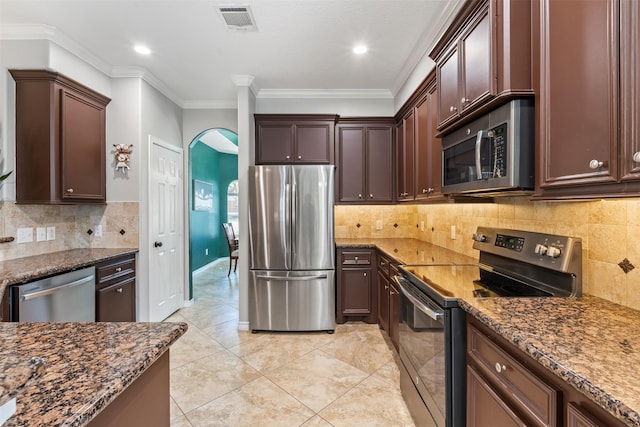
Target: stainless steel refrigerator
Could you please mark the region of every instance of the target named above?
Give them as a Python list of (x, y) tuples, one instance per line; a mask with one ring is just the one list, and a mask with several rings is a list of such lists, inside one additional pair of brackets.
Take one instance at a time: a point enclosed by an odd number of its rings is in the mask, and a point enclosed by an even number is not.
[(333, 217), (334, 187), (334, 166), (316, 165), (275, 165), (271, 166), (250, 166), (249, 171), (249, 210), (250, 258), (249, 299), (249, 318), (252, 331), (264, 330), (281, 331), (302, 331), (325, 330), (331, 332), (335, 329), (335, 275)]

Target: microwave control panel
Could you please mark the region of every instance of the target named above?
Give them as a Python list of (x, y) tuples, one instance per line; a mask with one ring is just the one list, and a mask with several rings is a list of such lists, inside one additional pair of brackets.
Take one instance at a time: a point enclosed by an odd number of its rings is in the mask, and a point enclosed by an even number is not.
[(507, 143), (506, 139), (507, 131), (507, 124), (505, 123), (491, 130), (490, 134), (493, 138), (493, 177), (498, 178), (507, 176)]

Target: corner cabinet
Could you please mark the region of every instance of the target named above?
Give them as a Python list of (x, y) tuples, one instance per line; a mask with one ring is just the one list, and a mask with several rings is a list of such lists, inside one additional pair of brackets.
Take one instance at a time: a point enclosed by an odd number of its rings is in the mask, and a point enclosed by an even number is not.
[(377, 295), (374, 287), (375, 249), (365, 249), (337, 248), (337, 323), (344, 323), (348, 320), (357, 320), (375, 324), (377, 320)]
[(572, 387), (554, 375), (536, 361), (476, 320), (467, 315), (467, 427), (484, 427), (489, 425), (540, 426), (557, 426), (612, 427), (625, 425)]
[(255, 114), (256, 144), (256, 164), (334, 164), (334, 139), (335, 125), (338, 115), (273, 115)]
[(389, 203), (393, 201), (393, 170), (394, 125), (391, 119), (376, 121), (361, 121), (341, 120), (337, 126), (337, 145), (336, 153), (337, 175), (336, 179), (337, 193), (337, 203)]
[(136, 291), (135, 254), (118, 257), (101, 263), (96, 265), (96, 321), (103, 322), (136, 322)]
[(637, 54), (637, 46), (640, 29), (640, 7), (636, 0), (594, 0), (586, 2), (562, 2), (546, 0), (533, 0), (533, 32), (534, 84), (537, 95), (536, 121), (538, 178), (534, 199), (555, 199), (636, 196), (640, 195), (640, 130), (637, 125), (640, 121), (640, 106), (637, 95), (640, 88), (640, 58)]
[(27, 204), (69, 204), (92, 203), (102, 204), (106, 202), (106, 107), (110, 99), (58, 73), (47, 70), (9, 70), (16, 83), (16, 202)]
[(533, 96), (531, 77), (531, 60), (530, 25), (531, 5), (529, 0), (474, 0), (466, 3), (429, 55), (436, 63), (438, 103), (438, 130), (445, 132), (477, 116), (487, 109), (518, 96)]

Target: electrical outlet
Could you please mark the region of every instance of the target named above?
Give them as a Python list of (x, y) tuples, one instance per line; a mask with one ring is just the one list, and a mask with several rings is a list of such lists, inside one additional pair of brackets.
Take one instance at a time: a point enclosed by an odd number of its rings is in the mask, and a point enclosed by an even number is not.
[(456, 239), (456, 226), (454, 225), (451, 226), (450, 235), (451, 239), (454, 240)]
[(425, 222), (423, 221), (421, 221), (420, 226), (421, 231), (424, 232), (425, 230)]
[(18, 244), (27, 243), (33, 242), (33, 228), (18, 228), (17, 231), (17, 242)]
[(57, 239), (56, 238), (56, 230), (55, 226), (51, 226), (53, 227), (47, 227), (46, 231), (47, 235), (47, 239), (48, 241)]
[(209, 252), (207, 247), (205, 250), (205, 255), (207, 256)]
[(102, 232), (102, 226), (100, 225), (96, 225), (94, 228), (94, 237), (102, 237), (103, 233)]
[(46, 227), (37, 227), (36, 232), (36, 238), (37, 242), (46, 241)]
[(382, 230), (383, 228), (383, 224), (382, 220), (377, 220), (376, 223), (376, 230)]

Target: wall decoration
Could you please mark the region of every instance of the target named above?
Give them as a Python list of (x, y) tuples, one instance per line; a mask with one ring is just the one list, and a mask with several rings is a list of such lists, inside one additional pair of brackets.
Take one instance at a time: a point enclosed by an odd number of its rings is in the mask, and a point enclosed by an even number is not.
[(213, 211), (213, 184), (202, 181), (197, 180), (193, 179), (193, 209), (197, 211)]
[(125, 171), (130, 169), (129, 163), (130, 161), (130, 156), (133, 144), (113, 144), (115, 148), (115, 155), (116, 165), (115, 170), (121, 169), (122, 172), (125, 173)]

